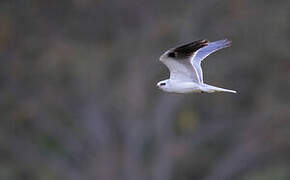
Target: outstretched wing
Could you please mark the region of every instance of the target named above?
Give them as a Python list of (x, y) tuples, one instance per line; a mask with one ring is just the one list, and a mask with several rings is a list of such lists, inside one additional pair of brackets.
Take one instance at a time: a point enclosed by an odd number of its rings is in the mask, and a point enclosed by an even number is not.
[(196, 70), (199, 78), (199, 82), (203, 83), (203, 74), (202, 70), (201, 65), (202, 60), (204, 59), (212, 53), (216, 51), (230, 46), (231, 45), (231, 41), (224, 39), (225, 40), (221, 40), (209, 43), (205, 46), (197, 50), (195, 54), (192, 57), (191, 62), (194, 67)]
[(201, 48), (207, 46), (209, 42), (206, 40), (199, 40), (193, 42), (176, 47), (171, 49), (167, 51), (160, 57), (160, 61), (164, 63), (168, 68), (170, 71), (170, 79), (181, 81), (192, 81), (197, 83), (201, 83), (198, 71), (192, 63), (192, 58), (197, 51)]

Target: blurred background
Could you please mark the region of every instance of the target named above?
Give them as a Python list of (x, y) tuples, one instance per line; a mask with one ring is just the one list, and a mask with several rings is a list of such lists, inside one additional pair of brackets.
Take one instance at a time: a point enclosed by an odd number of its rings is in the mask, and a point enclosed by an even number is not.
[[(0, 179), (7, 180), (187, 180), (290, 180), (290, 23), (290, 1), (284, 0), (271, 1), (251, 0), (158, 1), (108, 0), (1, 0), (0, 5), (0, 102), (1, 106), (0, 137)], [(231, 47), (213, 54), (203, 62), (205, 83), (235, 90), (239, 93), (193, 94), (181, 95), (162, 92), (154, 87), (158, 81), (165, 79), (170, 75), (167, 68), (157, 60), (165, 50), (180, 44), (203, 38), (213, 41), (228, 38), (233, 42)]]

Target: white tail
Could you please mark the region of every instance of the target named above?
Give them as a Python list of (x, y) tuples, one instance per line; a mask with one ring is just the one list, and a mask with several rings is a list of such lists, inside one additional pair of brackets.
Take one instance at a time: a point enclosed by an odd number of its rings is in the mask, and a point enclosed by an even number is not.
[(204, 86), (202, 89), (202, 91), (210, 93), (217, 92), (225, 92), (236, 93), (236, 91), (222, 88), (217, 87), (205, 84), (203, 84)]

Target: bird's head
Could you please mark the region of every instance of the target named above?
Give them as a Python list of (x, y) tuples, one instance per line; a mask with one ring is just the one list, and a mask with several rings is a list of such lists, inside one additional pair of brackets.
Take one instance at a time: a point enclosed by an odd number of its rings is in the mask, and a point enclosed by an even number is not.
[(163, 80), (159, 82), (158, 82), (156, 86), (158, 87), (156, 88), (158, 88), (165, 91), (169, 88), (169, 84), (168, 80)]

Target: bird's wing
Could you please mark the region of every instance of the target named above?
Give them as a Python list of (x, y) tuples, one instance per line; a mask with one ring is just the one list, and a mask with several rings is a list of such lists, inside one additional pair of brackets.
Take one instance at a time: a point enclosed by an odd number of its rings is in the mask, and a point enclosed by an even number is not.
[(196, 70), (199, 78), (199, 82), (203, 83), (203, 74), (202, 70), (201, 65), (202, 60), (206, 58), (207, 56), (216, 51), (230, 46), (231, 42), (230, 40), (224, 39), (225, 40), (221, 40), (213, 42), (208, 43), (207, 45), (197, 50), (195, 54), (192, 57), (191, 62), (193, 66)]
[(195, 66), (193, 66), (192, 62), (192, 58), (197, 51), (198, 50), (203, 47), (207, 46), (208, 42), (207, 40), (199, 40), (193, 42), (176, 47), (171, 49), (167, 51), (160, 57), (160, 61), (166, 65), (170, 71), (170, 79), (181, 81), (192, 81), (197, 83), (201, 83), (198, 71)]

